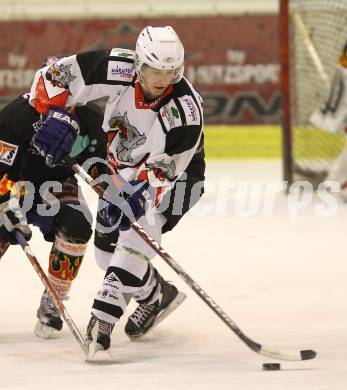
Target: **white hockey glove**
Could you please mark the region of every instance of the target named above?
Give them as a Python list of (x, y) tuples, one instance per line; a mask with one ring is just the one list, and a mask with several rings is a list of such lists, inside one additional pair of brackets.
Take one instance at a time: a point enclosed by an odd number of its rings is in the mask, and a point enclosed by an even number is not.
[(0, 234), (8, 243), (13, 244), (17, 244), (17, 240), (14, 234), (15, 230), (19, 230), (24, 236), (27, 241), (31, 239), (32, 233), (30, 228), (27, 224), (26, 218), (25, 218), (20, 209), (19, 203), (17, 199), (12, 198), (10, 202), (12, 208), (5, 212), (0, 215)]

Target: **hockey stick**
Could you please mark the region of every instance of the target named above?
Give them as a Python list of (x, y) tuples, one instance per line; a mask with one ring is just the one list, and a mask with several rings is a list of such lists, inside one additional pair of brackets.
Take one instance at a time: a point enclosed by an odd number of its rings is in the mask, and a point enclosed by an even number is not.
[[(294, 352), (271, 348), (262, 345), (254, 341), (245, 335), (237, 325), (186, 272), (137, 222), (130, 222), (131, 228), (158, 254), (184, 281), (217, 315), (251, 350), (261, 355), (281, 360), (298, 361), (312, 359), (316, 357), (316, 352), (312, 350), (303, 350)], [(96, 193), (102, 198), (106, 191), (98, 184), (93, 184), (93, 179), (82, 167), (77, 164), (73, 164), (72, 168), (87, 184), (91, 186)]]
[(297, 11), (292, 11), (292, 17), (298, 28), (302, 36), (304, 43), (309, 54), (311, 58), (320, 77), (327, 87), (330, 85), (330, 81), (315, 47), (312, 41), (303, 21), (300, 15)]
[(49, 291), (55, 302), (59, 311), (72, 333), (85, 355), (88, 360), (88, 347), (85, 342), (81, 334), (67, 310), (43, 270), (40, 264), (31, 249), (23, 234), (19, 230), (15, 230), (15, 235), (18, 242), (22, 248), (45, 287)]

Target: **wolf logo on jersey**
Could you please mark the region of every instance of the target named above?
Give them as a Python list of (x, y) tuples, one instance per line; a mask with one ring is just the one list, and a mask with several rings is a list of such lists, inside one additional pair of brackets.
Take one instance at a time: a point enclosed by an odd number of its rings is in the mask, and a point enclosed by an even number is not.
[(160, 161), (151, 163), (147, 163), (147, 166), (155, 170), (155, 169), (159, 169), (160, 171), (164, 173), (167, 178), (172, 180), (175, 176), (176, 167), (174, 161), (172, 161), (169, 163), (165, 163), (164, 160)]
[(131, 155), (131, 151), (142, 145), (146, 142), (146, 136), (140, 134), (136, 127), (130, 124), (127, 116), (127, 112), (125, 112), (124, 115), (119, 115), (112, 117), (109, 123), (112, 130), (119, 131), (119, 143), (116, 150), (118, 160), (124, 162), (132, 162), (133, 160)]
[(70, 68), (72, 64), (63, 65), (63, 64), (59, 65), (55, 63), (53, 63), (49, 68), (46, 74), (47, 79), (50, 80), (52, 85), (56, 87), (56, 86), (61, 88), (68, 89), (69, 85), (76, 77), (71, 74)]

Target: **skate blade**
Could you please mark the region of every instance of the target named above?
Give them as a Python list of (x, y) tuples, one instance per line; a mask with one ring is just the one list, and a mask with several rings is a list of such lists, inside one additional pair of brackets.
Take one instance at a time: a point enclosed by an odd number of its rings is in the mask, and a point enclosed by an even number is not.
[(101, 346), (97, 342), (97, 338), (99, 327), (99, 321), (96, 321), (94, 326), (91, 331), (92, 341), (89, 345), (88, 343), (88, 355), (86, 361), (92, 361), (95, 357), (96, 353), (103, 350)]
[(36, 323), (34, 330), (35, 335), (41, 338), (46, 339), (54, 339), (59, 337), (61, 332), (53, 328), (43, 324), (42, 324), (39, 319)]
[(91, 331), (92, 341), (88, 346), (88, 352), (87, 357), (85, 361), (90, 364), (101, 365), (105, 365), (116, 364), (117, 362), (112, 355), (109, 350), (104, 351), (101, 345), (97, 342), (97, 338), (99, 327), (99, 321), (96, 321), (95, 325)]
[(99, 349), (94, 353), (88, 354), (88, 358), (84, 361), (89, 364), (100, 365), (111, 365), (120, 363), (113, 357), (109, 350), (105, 351), (101, 349)]
[(178, 293), (174, 300), (157, 316), (152, 325), (146, 332), (135, 336), (129, 337), (133, 341), (139, 340), (141, 338), (146, 335), (154, 328), (164, 319), (175, 310), (176, 310), (179, 305), (187, 298), (186, 294), (182, 292), (178, 292)]

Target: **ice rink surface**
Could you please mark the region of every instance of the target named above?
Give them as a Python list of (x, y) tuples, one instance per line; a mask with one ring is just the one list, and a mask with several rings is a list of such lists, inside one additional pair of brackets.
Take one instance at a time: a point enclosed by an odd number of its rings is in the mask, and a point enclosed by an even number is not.
[[(77, 343), (65, 324), (60, 339), (43, 340), (36, 337), (33, 332), (36, 311), (43, 289), (41, 281), (19, 247), (12, 247), (1, 261), (0, 389), (74, 389), (131, 389), (268, 390), (345, 390), (347, 386), (347, 257), (346, 242), (347, 204), (338, 204), (333, 216), (320, 216), (319, 207), (325, 204), (316, 197), (307, 205), (299, 209), (288, 205), (288, 198), (279, 190), (265, 202), (264, 195), (270, 182), (279, 184), (281, 177), (280, 161), (253, 162), (212, 162), (207, 165), (207, 192), (200, 204), (182, 220), (175, 230), (164, 237), (162, 245), (171, 255), (210, 295), (250, 338), (266, 346), (298, 350), (315, 349), (319, 356), (313, 361), (281, 362), (282, 371), (266, 372), (261, 369), (262, 363), (276, 361), (258, 355), (251, 351), (158, 256), (153, 262), (166, 278), (172, 281), (188, 295), (187, 301), (140, 342), (130, 342), (124, 333), (125, 318), (114, 328), (111, 351), (118, 363), (113, 365), (87, 365)], [(91, 244), (66, 306), (80, 330), (84, 334), (94, 296), (103, 278), (103, 271), (97, 268), (93, 258), (93, 245)], [(40, 234), (36, 229), (30, 245), (46, 271), (50, 246), (42, 241)], [(260, 206), (248, 211), (243, 201), (252, 202), (251, 192), (242, 190), (255, 181), (260, 191), (253, 196), (255, 200), (260, 199)], [(87, 196), (91, 206), (95, 206), (96, 197), (89, 189)], [(135, 307), (132, 303), (128, 309), (128, 315)]]

